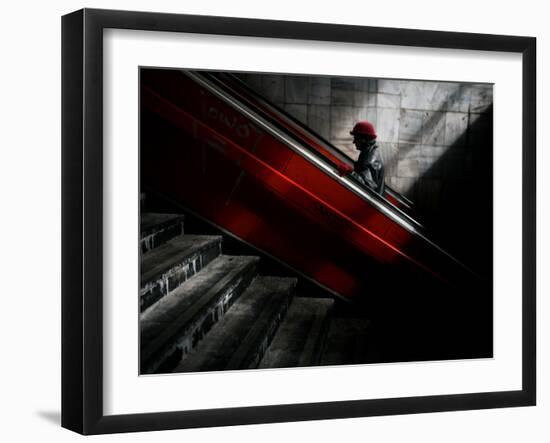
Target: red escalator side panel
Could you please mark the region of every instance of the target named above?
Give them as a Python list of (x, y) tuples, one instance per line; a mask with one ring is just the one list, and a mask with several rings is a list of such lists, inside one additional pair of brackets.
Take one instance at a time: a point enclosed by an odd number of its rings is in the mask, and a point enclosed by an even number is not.
[[(167, 190), (171, 197), (239, 237), (267, 252), (334, 291), (353, 297), (360, 293), (358, 282), (351, 269), (357, 260), (362, 261), (355, 250), (345, 244), (334, 234), (304, 215), (299, 208), (290, 204), (256, 178), (242, 172), (235, 164), (228, 163), (225, 157), (206, 146), (202, 147), (183, 133), (178, 136), (179, 144), (158, 144), (150, 154), (144, 153), (143, 180), (157, 189)], [(180, 173), (181, 164), (202, 165), (196, 168), (189, 168), (190, 174)], [(336, 265), (326, 257), (336, 257), (340, 264)], [(180, 149), (181, 140), (192, 149)], [(162, 169), (162, 175), (156, 172)], [(325, 241), (319, 242), (319, 237)]]

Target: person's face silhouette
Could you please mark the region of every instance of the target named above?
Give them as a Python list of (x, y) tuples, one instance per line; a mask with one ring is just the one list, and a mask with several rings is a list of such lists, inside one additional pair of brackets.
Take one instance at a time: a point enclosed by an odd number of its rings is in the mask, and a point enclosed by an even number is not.
[(356, 147), (357, 150), (363, 150), (366, 145), (368, 144), (368, 140), (364, 136), (358, 135), (354, 135), (353, 138), (353, 143)]

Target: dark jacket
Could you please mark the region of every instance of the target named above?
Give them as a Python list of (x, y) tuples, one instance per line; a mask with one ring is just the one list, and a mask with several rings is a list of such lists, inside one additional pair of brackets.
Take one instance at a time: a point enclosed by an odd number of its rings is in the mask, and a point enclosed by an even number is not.
[(384, 166), (379, 151), (378, 147), (374, 141), (362, 149), (358, 159), (355, 163), (354, 168), (354, 175), (364, 184), (373, 189), (380, 194), (383, 194), (384, 190)]

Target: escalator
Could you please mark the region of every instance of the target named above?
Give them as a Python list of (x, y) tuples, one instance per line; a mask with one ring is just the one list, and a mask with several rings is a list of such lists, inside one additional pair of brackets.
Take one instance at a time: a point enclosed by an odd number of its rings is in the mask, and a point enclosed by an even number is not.
[(412, 203), (389, 187), (383, 196), (364, 187), (350, 175), (341, 173), (352, 166), (352, 160), (328, 142), (260, 96), (235, 77), (229, 74), (191, 71), (147, 69), (140, 70), (140, 131), (141, 184), (149, 189), (165, 196), (247, 243), (282, 262), (334, 294), (347, 299), (368, 298), (370, 281), (376, 269), (391, 269), (395, 275), (422, 275), (452, 288), (473, 287), (478, 277), (472, 271), (434, 243), (419, 221)]
[[(217, 73), (215, 74), (207, 74), (209, 79), (215, 82), (222, 89), (268, 116), (271, 121), (276, 123), (280, 130), (297, 139), (304, 145), (305, 149), (313, 150), (326, 162), (340, 171), (353, 168), (353, 160), (343, 152), (332, 145), (305, 125), (259, 95), (236, 77), (226, 73)], [(384, 198), (410, 216), (417, 216), (414, 210), (412, 201), (386, 185), (384, 193)], [(350, 174), (349, 178), (361, 186)]]

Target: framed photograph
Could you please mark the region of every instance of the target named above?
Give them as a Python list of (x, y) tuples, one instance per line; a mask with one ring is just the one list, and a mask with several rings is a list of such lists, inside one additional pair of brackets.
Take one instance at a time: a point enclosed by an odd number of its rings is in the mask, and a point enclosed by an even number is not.
[(93, 434), (536, 405), (535, 339), (536, 167), (535, 38), (235, 18), (84, 9), (62, 17), (62, 255), (62, 426), (83, 434)]

